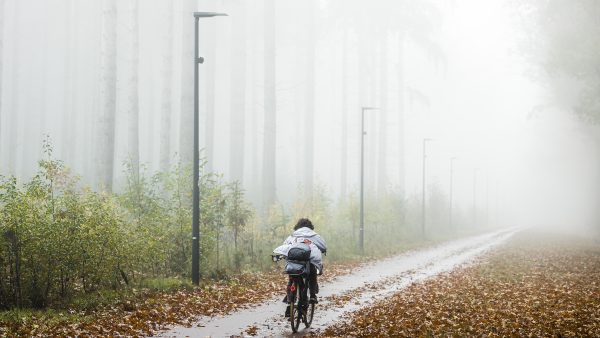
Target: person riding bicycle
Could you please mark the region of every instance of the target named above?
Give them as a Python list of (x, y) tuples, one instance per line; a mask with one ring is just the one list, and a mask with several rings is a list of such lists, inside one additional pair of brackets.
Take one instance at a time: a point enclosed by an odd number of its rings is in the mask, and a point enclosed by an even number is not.
[(284, 244), (275, 250), (278, 251), (283, 252), (295, 243), (308, 243), (311, 249), (310, 258), (309, 287), (310, 295), (309, 303), (318, 303), (317, 294), (319, 290), (317, 276), (323, 270), (322, 257), (322, 253), (326, 253), (327, 249), (324, 239), (314, 231), (314, 226), (310, 220), (306, 218), (300, 218), (294, 228), (294, 232), (282, 243)]

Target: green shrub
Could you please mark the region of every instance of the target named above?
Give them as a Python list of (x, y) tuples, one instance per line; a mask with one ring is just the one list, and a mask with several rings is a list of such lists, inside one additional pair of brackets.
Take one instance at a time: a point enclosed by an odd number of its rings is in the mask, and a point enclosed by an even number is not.
[[(49, 304), (80, 303), (80, 307), (87, 308), (111, 298), (110, 293), (119, 293), (137, 287), (156, 289), (187, 287), (191, 269), (191, 165), (178, 164), (165, 172), (150, 174), (143, 165), (138, 171), (132, 164), (125, 164), (126, 184), (120, 193), (97, 192), (82, 186), (63, 163), (52, 158), (52, 147), (44, 142), (45, 159), (39, 162), (39, 172), (27, 182), (18, 182), (15, 177), (0, 177), (0, 308), (27, 307), (44, 307)], [(334, 202), (323, 185), (317, 183), (311, 195), (299, 190), (295, 201), (289, 207), (276, 203), (264, 212), (256, 212), (247, 201), (239, 182), (227, 182), (217, 173), (204, 173), (200, 178), (201, 275), (206, 278), (225, 279), (239, 272), (271, 269), (270, 252), (290, 234), (297, 219), (308, 216), (328, 243), (328, 260), (353, 260), (361, 257), (358, 247), (359, 224), (358, 199), (355, 192)], [(419, 198), (405, 199), (397, 192), (391, 191), (383, 195), (365, 194), (365, 253), (369, 256), (388, 255), (421, 241), (421, 202)], [(441, 238), (453, 235), (446, 225), (447, 201), (438, 188), (434, 187), (429, 195), (428, 227)]]

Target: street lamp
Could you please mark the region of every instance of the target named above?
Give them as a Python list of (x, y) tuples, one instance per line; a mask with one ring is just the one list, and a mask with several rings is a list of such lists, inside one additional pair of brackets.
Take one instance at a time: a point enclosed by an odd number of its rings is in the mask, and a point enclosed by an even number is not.
[(380, 108), (372, 107), (365, 107), (363, 106), (361, 110), (361, 151), (360, 184), (360, 216), (359, 239), (359, 247), (361, 254), (364, 254), (364, 137), (366, 134), (364, 126), (364, 121), (365, 111), (370, 110), (377, 110)]
[(199, 56), (198, 44), (199, 36), (199, 19), (204, 18), (218, 16), (226, 16), (228, 14), (211, 12), (194, 12), (193, 15), (195, 19), (195, 30), (194, 47), (195, 53), (193, 61), (194, 63), (194, 126), (193, 181), (193, 213), (192, 236), (192, 283), (198, 286), (200, 278), (199, 270), (200, 252), (199, 242), (200, 238), (199, 225), (199, 216), (200, 212), (199, 201), (199, 92), (199, 64), (203, 63), (204, 59)]
[(423, 138), (423, 150), (422, 159), (423, 163), (422, 170), (423, 170), (422, 175), (422, 230), (422, 238), (425, 238), (426, 216), (426, 156), (427, 158), (426, 148), (427, 142), (432, 141), (432, 139), (428, 138)]
[(450, 185), (449, 200), (450, 198), (449, 205), (449, 225), (452, 231), (453, 229), (454, 231), (453, 220), (453, 183), (454, 165), (454, 161), (458, 158), (453, 156), (450, 160)]

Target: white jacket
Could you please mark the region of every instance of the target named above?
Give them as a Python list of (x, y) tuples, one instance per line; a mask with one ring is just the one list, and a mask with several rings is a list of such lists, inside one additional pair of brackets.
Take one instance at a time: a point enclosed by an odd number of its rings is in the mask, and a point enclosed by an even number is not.
[(304, 227), (297, 230), (284, 241), (282, 245), (276, 248), (273, 252), (282, 255), (287, 256), (288, 252), (290, 248), (293, 243), (302, 242), (307, 238), (310, 242), (311, 251), (310, 262), (314, 265), (320, 270), (322, 270), (322, 253), (327, 252), (326, 244), (322, 237), (315, 232), (311, 229), (307, 227)]

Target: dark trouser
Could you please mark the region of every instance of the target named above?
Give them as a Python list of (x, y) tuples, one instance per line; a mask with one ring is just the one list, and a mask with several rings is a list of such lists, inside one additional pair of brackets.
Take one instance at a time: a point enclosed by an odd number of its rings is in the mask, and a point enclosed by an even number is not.
[(308, 279), (309, 283), (310, 296), (312, 297), (319, 293), (319, 289), (317, 279), (317, 271), (316, 267), (312, 264), (310, 264), (310, 274)]

